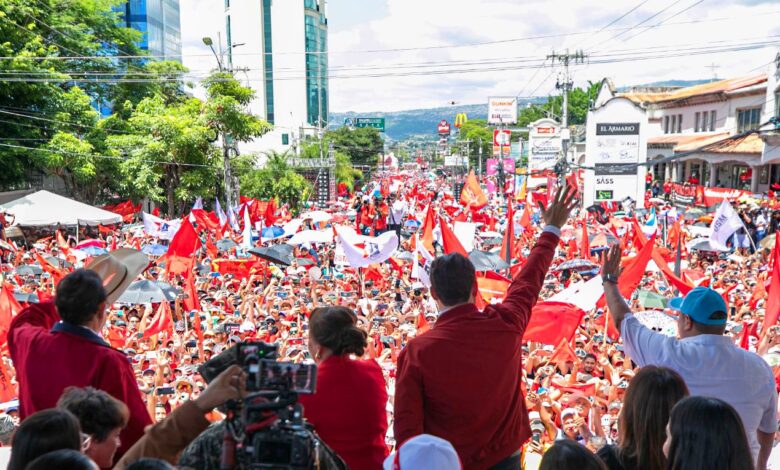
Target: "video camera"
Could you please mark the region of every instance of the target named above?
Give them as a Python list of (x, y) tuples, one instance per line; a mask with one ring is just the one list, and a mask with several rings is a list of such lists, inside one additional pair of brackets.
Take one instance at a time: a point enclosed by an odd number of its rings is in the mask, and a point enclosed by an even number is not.
[(222, 469), (305, 470), (320, 468), (346, 468), (340, 458), (321, 441), (303, 417), (303, 408), (298, 402), (298, 393), (311, 394), (316, 390), (316, 365), (277, 361), (277, 345), (263, 342), (244, 342), (236, 345), (209, 361), (200, 368), (201, 375), (209, 382), (229, 366), (235, 364), (239, 365), (247, 375), (246, 388), (249, 393), (242, 401), (229, 401), (226, 407), (227, 417), (222, 452)]

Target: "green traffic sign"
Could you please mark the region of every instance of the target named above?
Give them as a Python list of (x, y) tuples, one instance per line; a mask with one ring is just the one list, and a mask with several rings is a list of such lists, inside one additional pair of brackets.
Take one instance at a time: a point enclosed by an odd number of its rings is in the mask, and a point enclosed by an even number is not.
[(374, 128), (382, 132), (386, 131), (385, 130), (385, 118), (345, 118), (345, 125), (350, 127), (359, 128)]

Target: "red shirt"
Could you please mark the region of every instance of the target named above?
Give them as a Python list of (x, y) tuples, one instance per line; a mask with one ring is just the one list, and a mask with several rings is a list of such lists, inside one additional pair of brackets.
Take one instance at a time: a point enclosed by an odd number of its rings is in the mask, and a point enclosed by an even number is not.
[(113, 348), (95, 334), (81, 327), (59, 323), (60, 317), (52, 301), (30, 305), (12, 320), (8, 334), (8, 347), (17, 372), (19, 387), (20, 415), (22, 419), (40, 410), (54, 407), (66, 387), (71, 386), (83, 387), (90, 386), (108, 393), (128, 406), (130, 413), (129, 422), (120, 435), (122, 444), (115, 458), (116, 462), (144, 433), (144, 428), (152, 422), (141, 396), (132, 366), (125, 354)]
[(334, 356), (328, 358), (318, 365), (316, 394), (310, 395), (300, 395), (300, 401), (304, 407), (304, 416), (314, 426), (315, 430), (325, 443), (341, 456), (350, 468), (364, 470), (381, 469), (383, 460), (389, 453), (384, 439), (388, 428), (386, 408), (388, 397), (382, 372), (378, 364), (374, 361), (353, 360), (346, 356)]
[(515, 453), (531, 435), (529, 422), (521, 387), (523, 373), (521, 351), (522, 338), (558, 243), (558, 237), (551, 233), (543, 233), (523, 268), (510, 286), (505, 300), (500, 304), (487, 306), (482, 313), (472, 304), (458, 306), (442, 313), (432, 330), (411, 340), (399, 355), (395, 402), (395, 439), (399, 444), (421, 433), (432, 434), (449, 441), (457, 451), (465, 469), (487, 469)]

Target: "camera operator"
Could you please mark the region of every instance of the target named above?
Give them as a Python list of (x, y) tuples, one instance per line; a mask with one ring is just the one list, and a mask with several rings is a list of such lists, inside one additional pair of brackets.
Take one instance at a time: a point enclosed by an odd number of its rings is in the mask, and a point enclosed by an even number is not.
[(318, 367), (316, 393), (312, 395), (302, 395), (299, 400), (304, 407), (304, 415), (324, 442), (329, 446), (353, 469), (380, 468), (388, 452), (384, 441), (388, 426), (385, 408), (388, 398), (381, 369), (375, 361), (354, 360), (349, 355), (362, 356), (367, 345), (367, 333), (356, 326), (357, 317), (352, 310), (342, 307), (323, 307), (313, 310), (309, 321), (310, 329), (308, 348)]

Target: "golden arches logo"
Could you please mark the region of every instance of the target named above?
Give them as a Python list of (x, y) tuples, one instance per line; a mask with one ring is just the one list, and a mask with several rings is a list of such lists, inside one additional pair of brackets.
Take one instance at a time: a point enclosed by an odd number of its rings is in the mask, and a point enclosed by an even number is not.
[(457, 128), (459, 128), (468, 121), (468, 116), (464, 113), (458, 113), (455, 118), (454, 125)]

